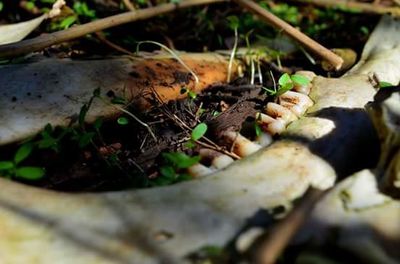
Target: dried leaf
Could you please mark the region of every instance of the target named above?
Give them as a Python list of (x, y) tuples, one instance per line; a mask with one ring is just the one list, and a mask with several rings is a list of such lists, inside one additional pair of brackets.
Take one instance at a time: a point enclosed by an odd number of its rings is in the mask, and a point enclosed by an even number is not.
[(39, 26), (47, 17), (47, 14), (46, 14), (41, 15), (41, 16), (31, 20), (14, 24), (4, 25), (0, 26), (0, 44), (7, 44), (17, 42), (23, 39)]

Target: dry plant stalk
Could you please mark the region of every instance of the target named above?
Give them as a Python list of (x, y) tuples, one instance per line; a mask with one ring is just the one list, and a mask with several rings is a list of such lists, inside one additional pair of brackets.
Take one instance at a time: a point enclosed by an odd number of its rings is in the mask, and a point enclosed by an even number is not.
[(271, 264), (276, 263), (276, 261), (290, 241), (304, 223), (308, 216), (312, 211), (315, 205), (328, 190), (321, 190), (310, 188), (301, 200), (299, 204), (288, 214), (286, 218), (279, 222), (271, 231), (269, 235), (261, 244), (258, 250), (258, 253), (256, 257), (256, 263), (261, 264)]
[(292, 26), (271, 13), (266, 10), (256, 3), (250, 0), (234, 0), (235, 2), (249, 10), (273, 26), (282, 31), (319, 57), (331, 64), (336, 71), (340, 70), (342, 68), (343, 60), (342, 58), (323, 46)]

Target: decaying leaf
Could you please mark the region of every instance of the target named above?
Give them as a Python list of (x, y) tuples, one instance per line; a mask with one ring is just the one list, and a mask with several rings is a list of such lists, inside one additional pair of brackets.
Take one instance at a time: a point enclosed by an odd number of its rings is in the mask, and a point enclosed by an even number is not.
[(0, 45), (7, 44), (19, 41), (23, 39), (38, 27), (45, 19), (57, 16), (60, 12), (60, 8), (65, 4), (65, 0), (59, 0), (54, 3), (52, 10), (48, 13), (46, 13), (36, 18), (27, 21), (14, 24), (6, 25), (0, 25)]

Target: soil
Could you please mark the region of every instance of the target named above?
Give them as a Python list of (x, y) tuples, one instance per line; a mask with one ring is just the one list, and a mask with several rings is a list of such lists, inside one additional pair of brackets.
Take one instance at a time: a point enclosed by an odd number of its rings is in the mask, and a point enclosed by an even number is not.
[[(36, 149), (34, 154), (24, 164), (46, 167), (46, 175), (41, 181), (20, 181), (25, 183), (44, 188), (70, 192), (107, 191), (134, 188), (149, 187), (155, 185), (154, 180), (160, 176), (158, 169), (166, 163), (160, 154), (167, 152), (184, 152), (191, 156), (197, 155), (201, 146), (190, 148), (185, 145), (190, 139), (190, 131), (200, 122), (206, 123), (208, 127), (206, 136), (215, 143), (216, 148), (229, 152), (231, 145), (220, 138), (221, 132), (227, 130), (240, 131), (250, 137), (254, 136), (254, 116), (270, 98), (266, 96), (260, 85), (248, 85), (246, 80), (238, 80), (229, 85), (222, 84), (211, 87), (195, 98), (169, 102), (169, 104), (159, 104), (155, 96), (153, 104), (160, 105), (137, 117), (149, 125), (157, 138), (157, 143), (153, 140), (147, 129), (131, 119), (128, 125), (119, 125), (116, 120), (105, 120), (99, 133), (93, 140), (93, 144), (80, 149), (77, 142), (70, 138), (64, 138), (59, 144), (59, 152), (51, 149), (40, 150)], [(58, 135), (62, 133), (63, 129), (58, 127), (53, 134)], [(86, 127), (86, 131), (91, 131), (93, 127)], [(136, 113), (135, 109), (131, 106), (130, 111)], [(39, 135), (33, 142), (41, 139)], [(1, 157), (5, 159), (10, 157)]]

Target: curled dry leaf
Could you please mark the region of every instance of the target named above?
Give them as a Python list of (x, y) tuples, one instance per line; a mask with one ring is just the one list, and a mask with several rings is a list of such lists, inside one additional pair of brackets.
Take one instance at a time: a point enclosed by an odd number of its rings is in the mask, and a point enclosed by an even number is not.
[(60, 10), (63, 5), (65, 5), (65, 0), (59, 0), (54, 3), (52, 10), (49, 12), (31, 20), (14, 24), (4, 25), (0, 25), (0, 45), (12, 43), (17, 42), (23, 39), (38, 27), (44, 20), (48, 18), (52, 18), (60, 14)]

